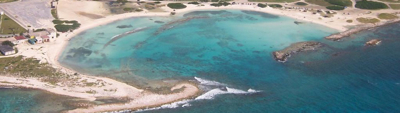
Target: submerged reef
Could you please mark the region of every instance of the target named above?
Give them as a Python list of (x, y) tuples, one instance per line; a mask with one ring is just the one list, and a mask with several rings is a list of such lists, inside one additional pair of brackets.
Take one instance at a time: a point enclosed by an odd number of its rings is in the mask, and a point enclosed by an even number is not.
[(120, 25), (116, 27), (121, 29), (125, 28), (131, 28), (133, 26), (131, 25)]
[(314, 50), (322, 46), (322, 43), (310, 41), (308, 42), (300, 42), (292, 44), (284, 49), (279, 51), (275, 51), (272, 53), (275, 59), (276, 60), (280, 62), (284, 62), (288, 60), (286, 59), (291, 56), (291, 55), (296, 53), (305, 51)]
[(155, 35), (157, 35), (164, 31), (174, 28), (174, 27), (189, 21), (195, 19), (200, 19), (209, 18), (209, 16), (192, 16), (194, 17), (189, 17), (181, 19), (180, 19), (173, 21), (167, 23), (158, 29), (154, 34)]

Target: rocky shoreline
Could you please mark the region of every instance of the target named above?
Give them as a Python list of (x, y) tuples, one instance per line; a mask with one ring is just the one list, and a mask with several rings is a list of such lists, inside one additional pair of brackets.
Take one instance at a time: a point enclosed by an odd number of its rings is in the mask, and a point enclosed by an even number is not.
[(322, 43), (310, 41), (306, 42), (300, 42), (292, 44), (284, 49), (279, 51), (275, 51), (272, 53), (275, 59), (276, 60), (280, 62), (284, 62), (288, 60), (286, 59), (291, 56), (293, 54), (300, 52), (314, 50), (322, 46)]
[(358, 27), (351, 29), (350, 29), (346, 31), (330, 35), (330, 36), (325, 37), (325, 39), (336, 41), (338, 41), (345, 37), (347, 37), (353, 34), (366, 30), (373, 28), (379, 27), (381, 26), (388, 25), (393, 23), (400, 22), (400, 19), (395, 19), (397, 20), (393, 20), (389, 21), (376, 24), (367, 24), (363, 26)]

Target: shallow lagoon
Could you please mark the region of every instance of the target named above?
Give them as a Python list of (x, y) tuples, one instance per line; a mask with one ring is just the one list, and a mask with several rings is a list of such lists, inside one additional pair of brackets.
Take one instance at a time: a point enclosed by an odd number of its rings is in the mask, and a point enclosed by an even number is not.
[[(99, 76), (105, 76), (133, 84), (149, 84), (151, 80), (174, 79), (191, 79), (195, 76), (199, 78), (211, 80), (201, 84), (201, 88), (209, 92), (216, 91), (215, 89), (226, 90), (226, 87), (240, 89), (226, 93), (208, 93), (211, 98), (205, 99), (194, 99), (187, 103), (171, 107), (176, 109), (168, 109), (150, 110), (144, 112), (186, 112), (190, 113), (217, 112), (399, 112), (400, 98), (400, 68), (398, 64), (400, 60), (399, 44), (400, 24), (395, 24), (377, 29), (362, 32), (351, 36), (340, 42), (331, 42), (322, 38), (337, 31), (321, 26), (308, 23), (296, 25), (293, 19), (255, 12), (245, 12), (237, 10), (224, 11), (195, 12), (175, 17), (152, 17), (134, 18), (116, 22), (89, 30), (73, 38), (61, 57), (60, 62), (67, 66), (78, 70), (82, 73), (87, 73)], [(286, 47), (291, 43), (310, 40), (319, 41), (327, 44), (318, 51), (301, 53), (291, 57), (287, 63), (279, 63), (273, 60), (270, 52)], [(149, 27), (146, 31), (134, 33), (115, 41), (104, 48), (104, 46), (112, 37), (142, 27)], [(192, 16), (208, 16), (208, 18), (200, 18), (182, 22), (176, 22), (171, 29), (164, 30), (158, 34), (154, 34), (167, 23), (191, 17)], [(364, 47), (364, 43), (373, 38), (379, 38), (383, 40), (381, 45), (374, 47)], [(251, 88), (260, 92), (254, 93), (244, 92)], [(128, 28), (116, 28), (122, 25), (132, 25)]]

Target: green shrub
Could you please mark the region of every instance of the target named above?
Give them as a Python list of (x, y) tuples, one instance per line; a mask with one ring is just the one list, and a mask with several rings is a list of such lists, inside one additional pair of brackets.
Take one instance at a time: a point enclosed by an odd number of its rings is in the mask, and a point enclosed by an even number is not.
[(256, 6), (263, 8), (267, 7), (267, 5), (266, 4), (258, 3), (258, 5)]
[(12, 47), (14, 46), (14, 42), (13, 44), (12, 42), (7, 40), (8, 41), (4, 41), (3, 40), (2, 45), (8, 45)]
[(305, 6), (309, 4), (302, 2), (298, 2), (294, 4), (302, 6)]
[(157, 4), (160, 4), (162, 2), (157, 1), (153, 3)]
[(52, 21), (54, 24), (63, 24), (65, 22), (57, 19)]
[(325, 8), (332, 10), (344, 10), (344, 6), (328, 6)]
[(211, 0), (211, 2), (219, 2), (219, 0)]
[(282, 8), (283, 6), (279, 4), (271, 4), (267, 6), (270, 6), (268, 7), (277, 8)]
[(223, 6), (227, 6), (231, 4), (227, 2), (219, 2), (217, 3), (213, 3), (209, 5), (217, 7)]
[(168, 7), (172, 9), (183, 9), (187, 7), (187, 6), (181, 3), (171, 3), (167, 4)]
[(371, 10), (380, 9), (386, 9), (389, 7), (385, 4), (380, 2), (376, 2), (372, 1), (363, 0), (361, 1), (357, 1), (355, 6), (356, 8), (365, 9), (373, 9)]
[(346, 20), (347, 23), (352, 23), (354, 21), (352, 20)]
[(201, 3), (196, 2), (190, 2), (187, 4), (192, 4), (197, 5)]

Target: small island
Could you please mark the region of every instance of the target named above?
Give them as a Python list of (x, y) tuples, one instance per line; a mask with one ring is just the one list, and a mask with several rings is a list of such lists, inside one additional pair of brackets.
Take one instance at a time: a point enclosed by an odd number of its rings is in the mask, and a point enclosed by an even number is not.
[(300, 52), (314, 50), (322, 46), (322, 43), (310, 41), (308, 42), (300, 42), (292, 44), (284, 49), (279, 51), (275, 51), (272, 53), (275, 59), (276, 60), (280, 62), (284, 62), (288, 60), (286, 59), (292, 55), (292, 54)]

